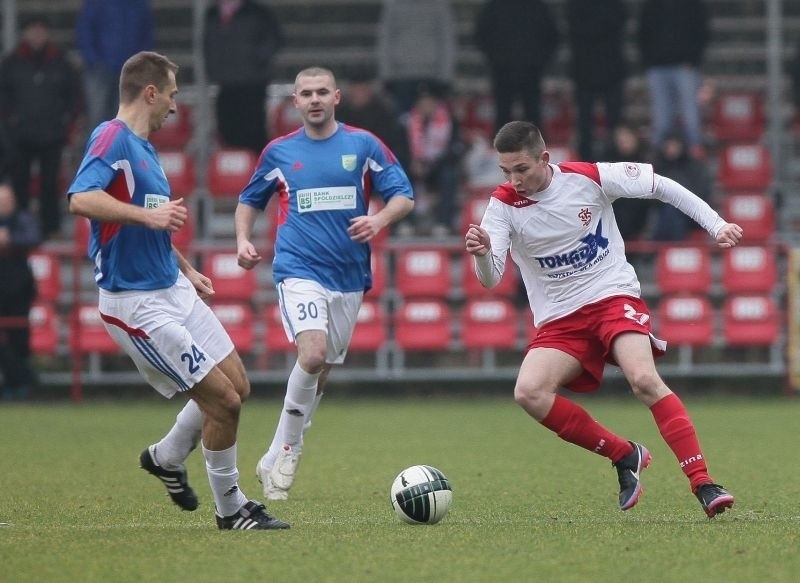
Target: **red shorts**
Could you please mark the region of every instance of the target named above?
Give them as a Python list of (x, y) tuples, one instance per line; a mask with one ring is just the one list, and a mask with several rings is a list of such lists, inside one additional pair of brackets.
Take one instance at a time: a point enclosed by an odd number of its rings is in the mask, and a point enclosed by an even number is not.
[(650, 317), (646, 304), (642, 299), (628, 296), (614, 296), (586, 306), (571, 314), (544, 324), (538, 331), (537, 337), (528, 345), (528, 350), (539, 347), (555, 348), (571, 355), (581, 362), (584, 370), (579, 376), (567, 384), (567, 388), (576, 392), (589, 392), (597, 389), (601, 383), (606, 362), (617, 365), (610, 353), (611, 342), (621, 332), (636, 332), (650, 336), (654, 357), (663, 356), (666, 344), (652, 336)]

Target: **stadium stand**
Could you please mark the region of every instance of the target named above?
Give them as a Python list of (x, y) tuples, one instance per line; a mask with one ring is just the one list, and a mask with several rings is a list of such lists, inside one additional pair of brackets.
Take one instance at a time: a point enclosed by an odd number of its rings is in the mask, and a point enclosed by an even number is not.
[(253, 350), (255, 345), (255, 331), (253, 315), (251, 307), (247, 304), (243, 302), (219, 302), (215, 301), (211, 305), (212, 310), (228, 332), (232, 340), (237, 351), (242, 355), (250, 354)]
[(761, 194), (730, 194), (724, 198), (722, 211), (727, 220), (738, 224), (743, 228), (747, 241), (765, 241), (773, 239), (776, 233), (776, 220), (774, 204), (768, 196)]
[(730, 92), (719, 95), (715, 102), (711, 124), (711, 130), (713, 135), (717, 140), (726, 142), (737, 141), (751, 142), (759, 140), (765, 131), (765, 121), (763, 97), (760, 93), (752, 92), (745, 93), (739, 92)]
[(60, 319), (53, 306), (48, 303), (37, 303), (32, 306), (29, 317), (30, 321), (31, 335), (30, 340), (32, 352), (36, 354), (54, 356), (57, 352), (60, 346), (60, 339), (59, 332), (61, 328), (61, 324)]
[(657, 253), (655, 277), (658, 290), (663, 294), (682, 293), (704, 293), (709, 291), (712, 283), (711, 262), (711, 254), (709, 249), (704, 247), (665, 246), (660, 248)]
[(657, 331), (658, 337), (672, 344), (694, 346), (710, 346), (714, 339), (714, 310), (708, 297), (700, 295), (681, 295), (677, 296), (666, 297), (662, 300), (656, 313)]
[(775, 345), (780, 335), (780, 324), (779, 313), (774, 301), (771, 297), (764, 295), (739, 295), (726, 298), (723, 309), (724, 319), (723, 331), (726, 344), (733, 346), (751, 346), (756, 345), (771, 346)]
[(162, 168), (169, 182), (171, 191), (174, 196), (183, 197), (191, 196), (194, 192), (196, 187), (196, 172), (193, 158), (183, 151), (160, 151), (159, 156)]
[(741, 144), (737, 143), (723, 146), (720, 152), (717, 180), (723, 189), (729, 193), (748, 191), (749, 192), (765, 192), (771, 185), (773, 177), (771, 156), (768, 149), (763, 144), (757, 143)]
[(777, 249), (772, 246), (738, 246), (722, 254), (722, 284), (726, 293), (740, 293), (745, 292), (768, 293), (772, 292), (778, 283), (777, 262)]
[(404, 298), (446, 298), (453, 292), (453, 286), (450, 265), (450, 259), (448, 251), (440, 247), (430, 246), (425, 248), (407, 249), (400, 250), (396, 255), (395, 274), (395, 288), (398, 294)]
[(53, 253), (42, 250), (30, 254), (29, 259), (29, 263), (35, 279), (37, 292), (36, 301), (41, 302), (54, 302), (58, 300), (61, 293), (61, 265), (59, 257)]
[(258, 291), (255, 270), (246, 270), (238, 265), (236, 252), (209, 252), (205, 257), (203, 268), (203, 272), (212, 280), (215, 292), (214, 300), (233, 300), (245, 302), (254, 302)]

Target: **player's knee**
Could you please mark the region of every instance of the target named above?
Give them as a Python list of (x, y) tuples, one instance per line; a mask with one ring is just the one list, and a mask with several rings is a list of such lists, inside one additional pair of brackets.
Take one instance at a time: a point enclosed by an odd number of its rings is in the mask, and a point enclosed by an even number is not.
[(525, 384), (517, 383), (514, 390), (514, 398), (517, 404), (527, 411), (531, 415), (542, 412), (540, 411), (545, 405), (549, 406), (549, 396), (551, 392), (544, 386), (532, 384)]
[(656, 394), (662, 386), (663, 382), (658, 374), (655, 370), (640, 370), (629, 375), (628, 380), (635, 395), (640, 398)]
[(227, 390), (221, 391), (213, 401), (208, 414), (215, 418), (221, 424), (229, 426), (238, 423), (242, 403), (242, 399), (231, 383)]
[(298, 359), (298, 363), (305, 372), (311, 374), (315, 374), (321, 372), (325, 366), (326, 354), (326, 350), (308, 350), (299, 355)]

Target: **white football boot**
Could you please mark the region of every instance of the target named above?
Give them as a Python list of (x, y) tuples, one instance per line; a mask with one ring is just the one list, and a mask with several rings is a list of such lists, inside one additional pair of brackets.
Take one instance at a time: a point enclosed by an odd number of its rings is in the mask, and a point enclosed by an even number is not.
[(288, 445), (284, 444), (271, 468), (265, 467), (264, 463), (266, 456), (262, 457), (257, 466), (257, 477), (262, 484), (264, 497), (268, 500), (288, 500), (288, 492), (294, 481), (302, 452)]

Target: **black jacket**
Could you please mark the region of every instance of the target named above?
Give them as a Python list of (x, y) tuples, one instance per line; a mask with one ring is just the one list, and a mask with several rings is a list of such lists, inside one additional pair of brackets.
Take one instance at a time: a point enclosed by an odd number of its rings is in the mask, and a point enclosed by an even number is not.
[(576, 83), (594, 86), (603, 86), (621, 81), (627, 74), (627, 66), (624, 48), (626, 25), (628, 15), (624, 0), (568, 0), (567, 7), (568, 38), (571, 52), (571, 73)]
[(51, 144), (66, 141), (71, 122), (78, 113), (81, 100), (80, 78), (77, 71), (66, 58), (53, 44), (49, 44), (37, 53), (24, 41), (0, 63), (0, 114), (8, 139), (13, 142), (22, 141), (38, 144)]
[(642, 6), (637, 37), (643, 67), (680, 65), (684, 64), (700, 66), (709, 38), (709, 17), (707, 7), (704, 0), (645, 0)]

